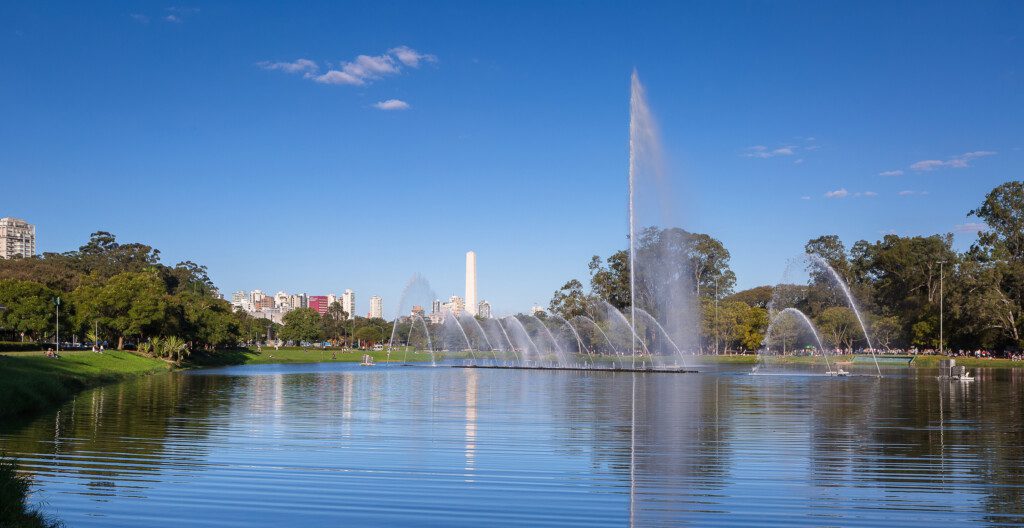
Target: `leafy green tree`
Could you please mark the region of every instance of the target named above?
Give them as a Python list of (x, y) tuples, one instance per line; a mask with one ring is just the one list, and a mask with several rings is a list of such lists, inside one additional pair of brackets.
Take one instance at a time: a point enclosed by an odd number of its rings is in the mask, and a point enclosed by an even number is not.
[(576, 279), (572, 279), (566, 283), (558, 290), (553, 295), (552, 299), (549, 304), (549, 310), (553, 313), (557, 314), (566, 319), (587, 314), (588, 300), (584, 292), (582, 283)]
[(824, 339), (832, 346), (852, 350), (855, 341), (861, 333), (859, 323), (853, 311), (847, 307), (835, 306), (826, 309), (818, 316), (817, 325)]
[(0, 310), (0, 329), (11, 330), (20, 334), (23, 341), (27, 338), (38, 340), (42, 338), (47, 332), (55, 329), (55, 301), (58, 293), (41, 284), (33, 282), (18, 280), (0, 280), (0, 306), (4, 306), (6, 310)]
[(903, 325), (898, 316), (885, 316), (883, 317), (878, 317), (871, 323), (870, 330), (875, 346), (884, 349), (889, 350), (893, 344), (897, 342), (903, 332)]
[(592, 257), (588, 266), (590, 271), (591, 281), (591, 290), (597, 297), (606, 301), (617, 309), (621, 309), (629, 305), (631, 301), (630, 290), (631, 292), (629, 262), (629, 251), (622, 250), (614, 253), (602, 263), (600, 257), (596, 255)]
[(280, 332), (280, 337), (285, 340), (296, 341), (294, 342), (315, 341), (322, 338), (321, 316), (316, 310), (309, 308), (297, 308), (286, 313), (283, 317), (284, 326)]
[(351, 325), (347, 324), (349, 314), (345, 311), (340, 303), (334, 302), (329, 306), (327, 311), (321, 318), (321, 325), (322, 329), (321, 334), (325, 338), (337, 342), (342, 341), (349, 332)]
[(971, 248), (970, 256), (985, 273), (980, 282), (975, 307), (983, 321), (980, 326), (997, 330), (1004, 341), (1016, 348), (1024, 348), (1024, 181), (1010, 181), (998, 186), (989, 193), (981, 205), (968, 213), (985, 222), (987, 229), (979, 232), (978, 242)]
[(379, 327), (368, 325), (357, 329), (354, 334), (354, 338), (359, 342), (364, 344), (371, 345), (381, 342), (384, 338), (381, 330)]
[(108, 329), (118, 337), (118, 349), (123, 348), (125, 336), (138, 336), (140, 339), (147, 335), (155, 335), (165, 321), (168, 305), (163, 283), (154, 271), (120, 273), (112, 277), (101, 286), (83, 286), (76, 289), (72, 296), (77, 308), (77, 319), (80, 328), (88, 327), (91, 322), (96, 321), (103, 329)]

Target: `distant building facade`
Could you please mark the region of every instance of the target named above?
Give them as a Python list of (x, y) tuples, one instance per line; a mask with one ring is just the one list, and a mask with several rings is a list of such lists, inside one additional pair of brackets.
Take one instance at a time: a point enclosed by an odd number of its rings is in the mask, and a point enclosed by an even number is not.
[(372, 296), (370, 299), (370, 305), (369, 318), (383, 318), (382, 299), (380, 296)]
[(416, 316), (423, 317), (425, 313), (425, 311), (423, 307), (419, 305), (413, 305), (410, 314), (412, 316)]
[(0, 218), (0, 258), (29, 257), (35, 256), (36, 244), (36, 230), (34, 225), (20, 219), (10, 217)]
[(308, 308), (312, 309), (316, 311), (321, 315), (326, 314), (329, 306), (328, 303), (328, 296), (313, 295), (315, 296), (309, 296), (307, 302)]
[(491, 306), (489, 302), (485, 300), (479, 301), (477, 312), (477, 316), (487, 319), (492, 318)]
[(346, 289), (342, 296), (342, 306), (344, 311), (348, 314), (348, 318), (352, 320), (355, 316), (355, 293), (350, 289)]

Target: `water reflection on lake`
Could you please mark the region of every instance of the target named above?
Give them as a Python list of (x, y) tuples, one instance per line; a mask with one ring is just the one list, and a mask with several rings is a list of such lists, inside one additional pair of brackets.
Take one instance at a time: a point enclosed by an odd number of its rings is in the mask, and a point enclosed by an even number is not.
[(6, 424), (0, 432), (0, 448), (19, 458), (36, 476), (36, 501), (71, 526), (196, 526), (429, 525), (696, 525), (728, 524), (846, 526), (1024, 523), (1024, 371), (980, 370), (973, 384), (938, 382), (932, 372), (903, 369), (887, 377), (749, 376), (740, 371), (693, 374), (642, 374), (321, 365), (253, 366), (152, 376), (87, 392), (57, 410), (26, 424)]

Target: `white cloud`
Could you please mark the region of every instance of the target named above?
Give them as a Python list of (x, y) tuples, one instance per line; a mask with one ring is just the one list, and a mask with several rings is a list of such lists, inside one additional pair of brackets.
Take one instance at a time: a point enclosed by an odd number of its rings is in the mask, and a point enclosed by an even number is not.
[(316, 63), (310, 60), (301, 58), (293, 62), (275, 62), (263, 61), (256, 64), (265, 70), (279, 70), (288, 73), (295, 73), (304, 72), (311, 73), (317, 71), (318, 67)]
[(900, 176), (904, 174), (904, 170), (900, 170), (896, 169), (898, 170), (890, 170), (881, 172), (878, 174), (879, 176), (890, 177)]
[(794, 154), (797, 147), (793, 146), (786, 146), (770, 149), (762, 145), (758, 145), (746, 148), (742, 155), (744, 157), (765, 159), (780, 156), (789, 156)]
[(916, 171), (930, 171), (941, 168), (964, 168), (969, 167), (971, 161), (979, 158), (997, 155), (996, 151), (972, 151), (944, 160), (924, 160), (916, 162), (909, 167)]
[(873, 191), (866, 191), (862, 193), (858, 193), (858, 195), (862, 195), (866, 197), (873, 197), (877, 196), (878, 193)]
[(264, 61), (256, 64), (265, 69), (281, 71), (292, 74), (300, 73), (306, 78), (322, 84), (361, 86), (386, 77), (401, 74), (403, 65), (414, 68), (424, 61), (433, 62), (437, 60), (435, 56), (418, 52), (406, 46), (399, 46), (382, 55), (358, 55), (353, 61), (342, 61), (335, 69), (327, 65), (323, 74), (316, 74), (320, 69), (318, 64), (307, 59), (299, 59), (293, 62), (274, 62)]
[(900, 196), (906, 196), (923, 195), (927, 195), (928, 191), (903, 190), (898, 192), (899, 197)]
[(811, 197), (809, 196), (803, 196), (802, 195), (801, 200), (811, 200)]
[(148, 24), (150, 20), (150, 17), (144, 14), (140, 14), (136, 13), (129, 16), (136, 21), (142, 24)]
[(389, 53), (397, 58), (401, 62), (407, 66), (415, 68), (418, 67), (421, 61), (430, 62), (436, 62), (437, 58), (433, 55), (427, 54), (422, 54), (413, 49), (406, 46), (400, 46), (390, 49)]
[(328, 84), (362, 85), (366, 83), (362, 79), (345, 72), (336, 70), (332, 70), (320, 75), (309, 77), (311, 76), (306, 76), (319, 83)]
[(824, 195), (827, 198), (845, 198), (850, 193), (844, 188), (839, 188), (841, 189), (826, 192)]
[(182, 21), (180, 17), (174, 14), (171, 14), (164, 17), (164, 20), (170, 22), (176, 23), (180, 23)]
[(954, 232), (962, 234), (975, 234), (986, 229), (987, 226), (985, 224), (976, 222), (970, 222), (963, 224), (957, 224), (954, 228)]
[(794, 160), (794, 164), (798, 164), (796, 165), (802, 164), (805, 162), (804, 158), (801, 158)]
[(410, 105), (406, 102), (401, 100), (395, 99), (389, 99), (389, 100), (377, 102), (373, 106), (378, 109), (387, 111), (400, 110), (406, 110), (410, 108)]

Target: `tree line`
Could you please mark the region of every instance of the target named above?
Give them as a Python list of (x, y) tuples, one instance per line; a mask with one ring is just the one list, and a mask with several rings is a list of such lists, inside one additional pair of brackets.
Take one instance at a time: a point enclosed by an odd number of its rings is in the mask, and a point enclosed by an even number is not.
[(46, 253), (36, 257), (0, 260), (0, 333), (6, 339), (39, 342), (56, 339), (56, 303), (60, 298), (60, 341), (106, 342), (118, 348), (142, 344), (163, 355), (179, 358), (188, 350), (229, 347), (266, 336), (265, 321), (233, 310), (230, 304), (218, 296), (205, 267), (187, 260), (171, 266), (160, 263), (160, 251), (142, 243), (119, 243), (113, 234), (101, 231), (92, 234), (88, 242), (72, 252)]
[[(848, 286), (865, 316), (876, 349), (939, 348), (941, 314), (944, 349), (1015, 351), (1024, 349), (1024, 181), (1010, 181), (992, 189), (979, 206), (966, 213), (980, 222), (977, 237), (965, 252), (953, 249), (953, 234), (914, 236), (887, 235), (876, 241), (859, 240), (848, 247), (837, 235), (824, 235), (806, 242), (805, 253), (828, 264)], [(814, 322), (829, 345), (849, 349), (867, 347), (858, 322), (827, 271), (818, 266), (809, 266), (807, 283), (762, 286), (734, 293), (735, 275), (729, 267), (730, 254), (723, 244), (709, 235), (692, 233), (676, 228), (643, 230), (637, 244), (637, 262), (649, 262), (654, 254), (663, 267), (656, 274), (638, 265), (636, 283), (638, 304), (652, 298), (659, 288), (686, 288), (699, 303), (701, 349), (705, 351), (754, 350), (763, 346), (772, 314), (787, 306), (801, 310)], [(570, 280), (553, 294), (548, 310), (567, 318), (588, 313), (597, 302), (604, 301), (621, 310), (629, 307), (631, 295), (629, 250), (618, 251), (604, 259), (594, 255), (589, 265), (589, 292), (580, 280)], [(773, 337), (785, 339), (797, 332), (792, 320), (773, 326)], [(660, 307), (647, 304), (655, 312)]]

